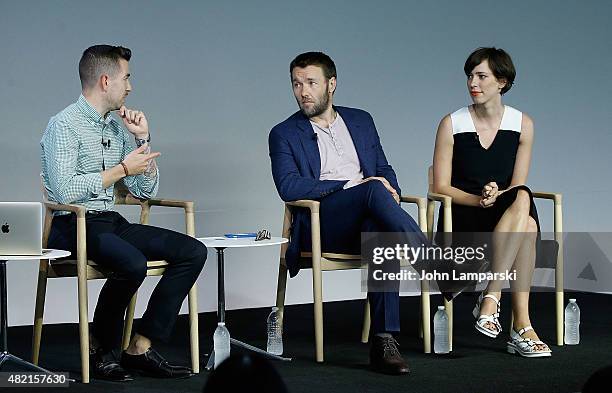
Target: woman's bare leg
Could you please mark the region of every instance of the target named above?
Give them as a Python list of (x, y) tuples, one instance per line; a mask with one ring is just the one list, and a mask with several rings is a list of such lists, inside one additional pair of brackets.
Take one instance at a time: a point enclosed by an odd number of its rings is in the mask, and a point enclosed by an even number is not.
[[(493, 260), (491, 269), (493, 273), (503, 273), (509, 271), (515, 263), (518, 254), (523, 242), (524, 235), (527, 230), (529, 219), (529, 213), (531, 200), (528, 192), (524, 190), (519, 190), (515, 200), (504, 213), (495, 228), (493, 234)], [(487, 286), (485, 293), (494, 295), (501, 300), (501, 291), (504, 281), (500, 280), (491, 280)], [(497, 311), (497, 306), (493, 300), (489, 298), (485, 298), (482, 303), (481, 307), (480, 314), (489, 315), (493, 314)], [(484, 327), (488, 329), (496, 330), (495, 324), (488, 322)]]

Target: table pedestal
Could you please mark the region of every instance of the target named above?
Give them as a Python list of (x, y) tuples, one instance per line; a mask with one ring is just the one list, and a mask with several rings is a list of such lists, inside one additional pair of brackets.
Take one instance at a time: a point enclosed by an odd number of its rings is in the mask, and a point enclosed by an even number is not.
[(7, 344), (8, 338), (8, 324), (7, 293), (6, 260), (0, 260), (0, 283), (1, 287), (0, 298), (1, 309), (0, 318), (0, 334), (1, 338), (0, 343), (0, 371), (5, 364), (13, 364), (25, 371), (41, 372), (52, 375), (53, 373), (45, 369), (24, 360), (16, 356), (9, 353)]
[[(225, 247), (215, 247), (217, 251), (218, 261), (218, 322), (225, 322), (225, 302), (224, 279), (224, 253)], [(272, 359), (286, 361), (290, 361), (293, 359), (272, 354), (266, 351), (230, 337), (230, 344), (248, 350), (255, 352), (267, 358)], [(214, 344), (205, 367), (208, 371), (212, 369), (214, 364)]]

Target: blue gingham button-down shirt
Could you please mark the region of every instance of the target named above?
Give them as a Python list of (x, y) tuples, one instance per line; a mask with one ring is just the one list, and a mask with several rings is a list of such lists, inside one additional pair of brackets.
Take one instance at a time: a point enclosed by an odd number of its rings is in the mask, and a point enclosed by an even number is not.
[[(41, 140), (41, 155), (43, 182), (50, 200), (59, 203), (74, 203), (83, 205), (88, 210), (107, 211), (114, 207), (114, 184), (107, 188), (103, 188), (101, 172), (119, 164), (135, 147), (132, 136), (109, 114), (104, 118), (87, 101), (82, 94), (78, 100), (51, 118)], [(159, 179), (157, 169), (150, 175), (126, 176), (123, 181), (130, 193), (139, 198), (148, 199), (154, 197), (158, 191)]]

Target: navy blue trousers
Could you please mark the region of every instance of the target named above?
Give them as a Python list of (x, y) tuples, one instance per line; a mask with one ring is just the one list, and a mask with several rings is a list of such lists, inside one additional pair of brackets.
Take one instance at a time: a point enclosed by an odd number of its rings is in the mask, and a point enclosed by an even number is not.
[[(418, 225), (410, 215), (398, 205), (390, 193), (380, 181), (372, 180), (351, 188), (335, 192), (321, 199), (320, 212), (322, 249), (326, 252), (342, 252), (356, 254), (360, 253), (360, 246), (361, 232), (384, 232), (411, 233), (411, 241), (415, 241), (415, 233), (420, 242), (427, 242)], [(371, 333), (397, 333), (400, 329), (399, 304), (399, 281), (396, 290), (381, 292), (368, 292), (368, 298), (370, 303), (371, 317)], [(395, 268), (399, 272), (399, 262)]]
[[(182, 303), (202, 270), (207, 256), (207, 249), (201, 242), (184, 234), (158, 227), (130, 223), (118, 213), (110, 211), (97, 214), (88, 214), (86, 220), (88, 258), (110, 270), (114, 273), (105, 283), (100, 293), (94, 315), (91, 334), (99, 341), (101, 347), (106, 350), (111, 350), (119, 347), (126, 308), (134, 294), (145, 279), (147, 270), (146, 264), (147, 260), (165, 260), (169, 264), (151, 296), (146, 311), (135, 331), (149, 339), (165, 341), (169, 337)], [(76, 214), (54, 217), (48, 247), (70, 250), (74, 255), (76, 251)]]

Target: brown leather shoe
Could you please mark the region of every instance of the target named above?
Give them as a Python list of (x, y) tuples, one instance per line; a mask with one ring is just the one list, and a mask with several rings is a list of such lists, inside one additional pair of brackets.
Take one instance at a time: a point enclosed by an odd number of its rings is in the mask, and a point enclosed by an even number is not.
[(370, 366), (375, 370), (386, 374), (395, 375), (401, 375), (410, 373), (409, 367), (402, 357), (399, 351), (399, 344), (392, 336), (386, 337), (375, 336), (372, 337), (372, 342), (370, 350)]

